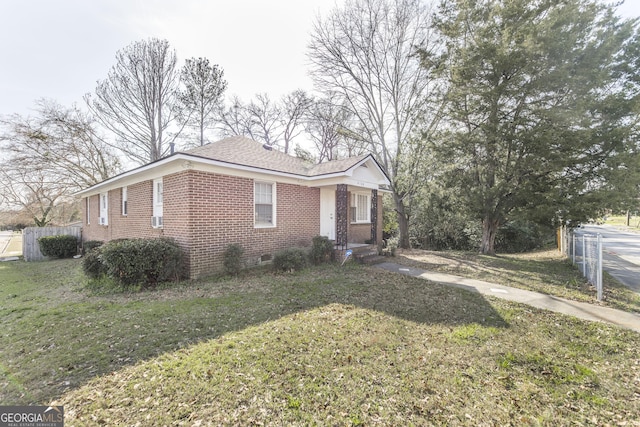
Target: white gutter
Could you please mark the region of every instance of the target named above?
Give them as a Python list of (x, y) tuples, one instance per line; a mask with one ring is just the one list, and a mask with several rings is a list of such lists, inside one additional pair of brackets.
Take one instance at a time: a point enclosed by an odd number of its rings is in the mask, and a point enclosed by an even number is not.
[[(137, 175), (141, 175), (172, 163), (176, 163), (176, 170), (187, 169), (192, 168), (192, 165), (198, 163), (205, 165), (254, 173), (259, 173), (293, 179), (299, 181), (316, 182), (322, 180), (327, 180), (332, 178), (351, 177), (355, 169), (368, 161), (371, 156), (366, 157), (356, 164), (344, 171), (312, 176), (301, 175), (292, 173), (277, 171), (270, 169), (256, 167), (221, 161), (182, 153), (177, 153), (170, 156), (151, 163), (120, 174), (78, 192), (73, 195), (76, 197), (82, 197), (86, 195), (98, 194), (107, 188), (120, 187), (112, 185), (118, 182), (124, 181)], [(385, 178), (382, 183), (378, 182), (378, 185), (390, 185), (384, 173), (374, 161), (380, 172)], [(158, 178), (167, 174), (165, 170), (164, 173), (151, 174), (147, 179)], [(147, 180), (145, 179), (137, 179), (132, 183)], [(185, 162), (181, 165), (177, 165), (180, 161)]]

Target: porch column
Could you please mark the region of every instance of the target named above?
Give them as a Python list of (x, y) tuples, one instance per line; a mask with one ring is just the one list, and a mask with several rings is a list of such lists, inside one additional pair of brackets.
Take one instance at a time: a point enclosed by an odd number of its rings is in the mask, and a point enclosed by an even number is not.
[(347, 184), (338, 184), (336, 191), (336, 245), (345, 249), (348, 241), (347, 236), (348, 217), (349, 209), (349, 204), (347, 188)]
[(372, 189), (371, 192), (371, 240), (373, 244), (377, 244), (377, 234), (378, 212), (378, 192), (376, 189)]

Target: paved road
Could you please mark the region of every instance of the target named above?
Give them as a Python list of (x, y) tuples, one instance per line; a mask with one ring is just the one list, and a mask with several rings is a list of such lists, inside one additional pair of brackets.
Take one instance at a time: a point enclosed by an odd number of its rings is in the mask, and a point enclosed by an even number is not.
[(577, 234), (584, 233), (595, 234), (600, 233), (603, 238), (603, 268), (611, 275), (624, 284), (637, 292), (640, 292), (640, 234), (625, 232), (611, 226), (605, 226), (587, 225), (575, 230)]

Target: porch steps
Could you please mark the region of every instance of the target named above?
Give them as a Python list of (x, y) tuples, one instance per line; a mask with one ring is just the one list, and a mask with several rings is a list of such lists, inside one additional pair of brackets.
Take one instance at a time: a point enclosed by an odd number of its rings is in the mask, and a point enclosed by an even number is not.
[[(385, 257), (378, 254), (377, 246), (372, 244), (370, 245), (361, 244), (357, 245), (354, 244), (352, 247), (351, 243), (348, 247), (352, 252), (352, 256), (355, 261), (362, 264), (371, 265), (377, 264), (381, 263), (385, 261)], [(337, 250), (336, 253), (339, 259), (344, 256), (344, 251)]]

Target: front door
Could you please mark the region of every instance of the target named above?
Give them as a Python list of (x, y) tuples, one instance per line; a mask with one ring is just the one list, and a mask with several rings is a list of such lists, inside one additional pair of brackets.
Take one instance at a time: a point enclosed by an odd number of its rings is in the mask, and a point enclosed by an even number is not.
[(325, 236), (332, 240), (336, 240), (336, 222), (335, 218), (336, 212), (336, 197), (334, 188), (320, 188), (320, 235)]

